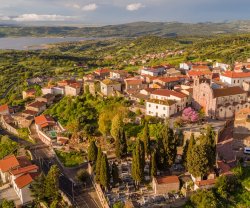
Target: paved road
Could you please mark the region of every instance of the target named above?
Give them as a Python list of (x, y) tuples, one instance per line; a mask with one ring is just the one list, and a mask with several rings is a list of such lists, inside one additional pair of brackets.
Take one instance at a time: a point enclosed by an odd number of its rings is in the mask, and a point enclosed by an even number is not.
[(6, 96), (12, 88), (13, 87), (15, 83), (11, 83), (6, 90), (0, 97), (1, 99), (6, 97)]
[(93, 196), (92, 194), (96, 195), (95, 191), (90, 180), (90, 178), (84, 186), (81, 184), (77, 184), (74, 180), (77, 171), (81, 168), (87, 168), (87, 164), (84, 165), (78, 168), (64, 168), (59, 164), (49, 146), (45, 145), (41, 140), (37, 140), (37, 144), (33, 144), (7, 132), (6, 130), (0, 130), (0, 134), (4, 135), (8, 135), (12, 140), (18, 143), (22, 146), (29, 147), (31, 153), (33, 157), (34, 162), (39, 166), (41, 170), (47, 173), (52, 165), (55, 164), (59, 167), (61, 173), (59, 180), (59, 186), (62, 191), (66, 194), (71, 201), (74, 207), (81, 208), (97, 208), (101, 207), (97, 197)]
[[(90, 195), (91, 192), (94, 191), (91, 183), (89, 180), (86, 184), (86, 187), (81, 184), (76, 184), (73, 179), (68, 177), (68, 174), (64, 173), (66, 172), (64, 168), (58, 163), (56, 159), (51, 152), (48, 146), (47, 148), (43, 148), (35, 149), (31, 150), (33, 155), (34, 155), (34, 160), (39, 167), (46, 173), (47, 173), (52, 165), (55, 164), (59, 167), (61, 174), (60, 172), (59, 185), (60, 189), (67, 195), (75, 207), (84, 208), (96, 208), (100, 207), (96, 201)], [(76, 173), (75, 172), (79, 169), (75, 168), (77, 169), (72, 169), (72, 175)]]

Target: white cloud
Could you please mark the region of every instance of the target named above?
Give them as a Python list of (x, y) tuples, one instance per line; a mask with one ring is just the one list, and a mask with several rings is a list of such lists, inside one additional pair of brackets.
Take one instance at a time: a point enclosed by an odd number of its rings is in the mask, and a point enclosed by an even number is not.
[(71, 16), (65, 16), (53, 14), (51, 15), (44, 14), (46, 15), (32, 14), (23, 14), (21, 15), (20, 15), (16, 17), (11, 18), (12, 20), (20, 22), (31, 21), (63, 21), (73, 19), (73, 17)]
[(139, 10), (139, 9), (144, 7), (144, 5), (140, 3), (135, 3), (127, 5), (126, 9), (129, 11), (134, 11)]
[(81, 6), (78, 4), (73, 4), (72, 7), (76, 9), (81, 9)]
[(0, 16), (0, 21), (6, 21), (11, 20), (11, 18), (7, 16)]
[(98, 7), (97, 4), (93, 3), (94, 4), (89, 4), (82, 7), (82, 10), (85, 11), (95, 11), (97, 8)]

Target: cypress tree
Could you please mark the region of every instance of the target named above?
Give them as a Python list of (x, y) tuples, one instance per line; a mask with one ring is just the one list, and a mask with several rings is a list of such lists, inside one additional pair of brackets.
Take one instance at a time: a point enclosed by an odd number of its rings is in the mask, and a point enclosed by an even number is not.
[(150, 169), (151, 175), (152, 177), (157, 175), (157, 171), (156, 160), (156, 155), (155, 150), (152, 154), (151, 161), (151, 171)]
[(150, 154), (150, 138), (148, 124), (149, 123), (145, 122), (145, 126), (144, 127), (142, 136), (142, 140), (144, 144), (144, 147), (146, 155), (149, 156)]
[(190, 138), (187, 150), (186, 159), (187, 163), (186, 161), (186, 166), (188, 170), (188, 171), (193, 168), (193, 149), (195, 145), (195, 141), (194, 134), (192, 133)]
[(125, 131), (124, 129), (120, 129), (118, 136), (115, 142), (115, 149), (116, 157), (120, 159), (121, 158), (127, 154), (127, 143), (126, 138)]
[(163, 144), (162, 139), (160, 136), (157, 141), (157, 147), (156, 156), (156, 160), (157, 168), (160, 170), (164, 170), (165, 168), (166, 161), (166, 157), (165, 150)]
[(189, 144), (189, 140), (186, 140), (185, 144), (183, 148), (182, 160), (185, 167), (187, 167), (187, 153)]
[(91, 142), (88, 148), (88, 160), (91, 162), (95, 163), (97, 159), (98, 149), (95, 143), (95, 141), (91, 141)]
[(45, 182), (45, 193), (46, 197), (53, 201), (53, 200), (57, 200), (59, 196), (59, 169), (56, 165), (52, 165), (46, 177)]
[(43, 201), (45, 199), (46, 191), (46, 186), (45, 188), (46, 183), (45, 182), (46, 178), (44, 174), (42, 172), (34, 181), (31, 185), (30, 189), (33, 197), (39, 202), (39, 201)]
[(191, 165), (188, 170), (193, 176), (198, 177), (202, 177), (209, 173), (209, 169), (210, 171), (209, 163), (209, 159), (207, 155), (206, 148), (206, 146), (202, 144), (200, 145), (198, 145), (196, 144), (193, 149), (192, 152), (192, 160), (193, 158)]
[(177, 153), (177, 142), (175, 137), (174, 134), (173, 130), (171, 128), (170, 129), (168, 124), (166, 124), (163, 129), (162, 132), (162, 140), (165, 151), (166, 157), (165, 156), (166, 161), (166, 165), (169, 167), (174, 163)]
[(140, 141), (142, 140), (137, 139), (135, 149), (133, 151), (132, 168), (132, 176), (137, 186), (144, 178), (144, 173), (145, 159), (144, 144)]
[(113, 183), (116, 184), (119, 182), (119, 170), (116, 164), (114, 162), (112, 165), (112, 172), (111, 170), (112, 175)]
[(106, 154), (103, 154), (101, 161), (100, 176), (100, 184), (106, 189), (108, 189), (110, 184), (110, 174), (109, 165), (108, 161), (107, 156)]
[(95, 171), (95, 179), (98, 184), (100, 181), (100, 173), (102, 158), (103, 154), (100, 146), (98, 149), (98, 151), (96, 164)]

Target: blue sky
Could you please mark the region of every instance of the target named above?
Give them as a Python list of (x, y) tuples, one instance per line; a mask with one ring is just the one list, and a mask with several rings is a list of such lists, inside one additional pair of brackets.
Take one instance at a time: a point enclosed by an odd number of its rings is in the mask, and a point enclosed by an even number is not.
[(138, 21), (168, 21), (191, 22), (203, 22), (207, 21), (220, 22), (226, 20), (245, 20), (250, 19), (250, 0), (92, 0), (94, 1), (88, 0), (0, 0), (0, 21), (10, 21), (22, 23), (33, 22), (57, 22), (62, 24), (66, 22), (89, 24), (114, 24)]

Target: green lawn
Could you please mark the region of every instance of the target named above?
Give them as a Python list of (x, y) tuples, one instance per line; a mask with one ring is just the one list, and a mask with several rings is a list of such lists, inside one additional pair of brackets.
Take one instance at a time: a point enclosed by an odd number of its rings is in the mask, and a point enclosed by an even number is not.
[(70, 152), (66, 152), (58, 150), (55, 150), (56, 153), (58, 157), (65, 167), (74, 167), (79, 165), (86, 161), (85, 156), (85, 154), (81, 152), (75, 151)]

